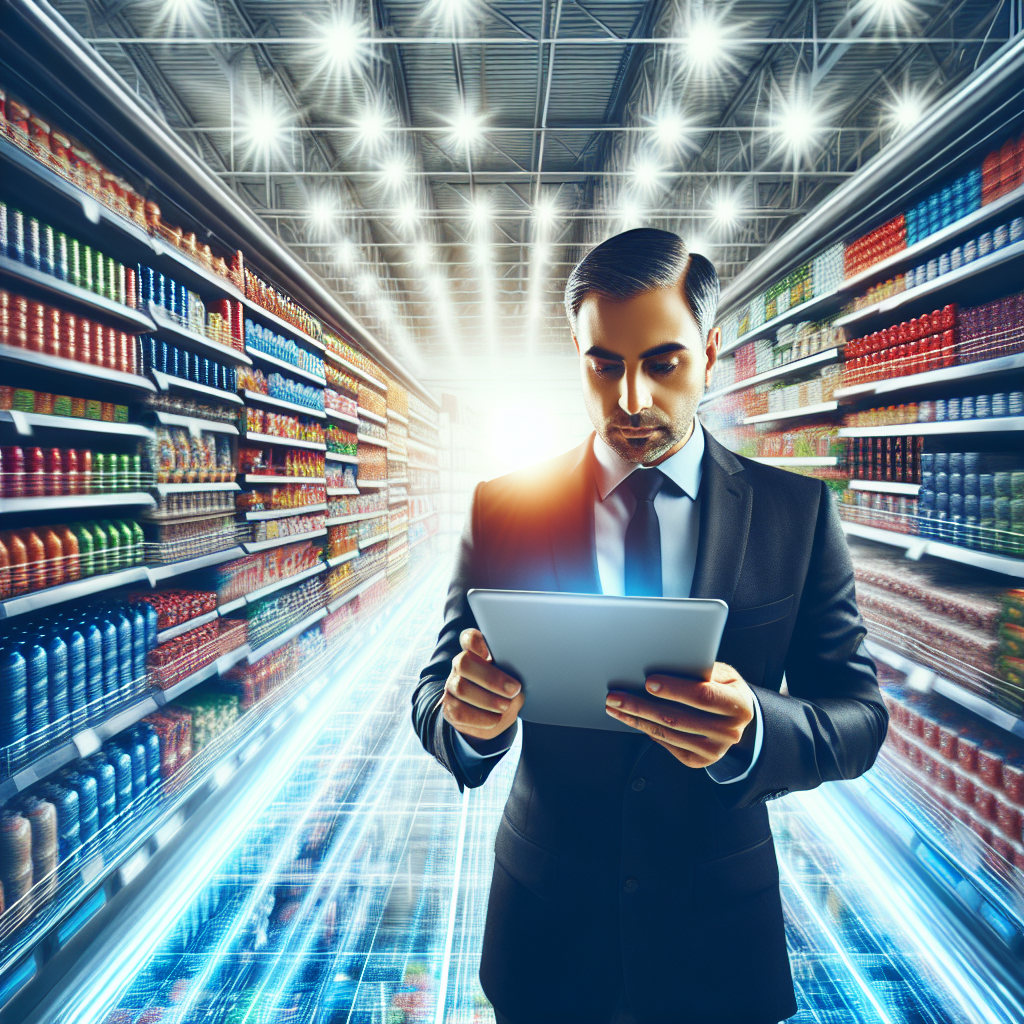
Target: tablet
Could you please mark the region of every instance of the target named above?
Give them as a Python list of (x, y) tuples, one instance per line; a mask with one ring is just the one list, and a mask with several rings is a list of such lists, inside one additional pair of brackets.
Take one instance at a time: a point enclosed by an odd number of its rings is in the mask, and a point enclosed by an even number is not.
[(718, 599), (624, 597), (543, 592), (471, 589), (466, 598), (497, 666), (523, 683), (525, 701), (519, 717), (533, 723), (636, 733), (634, 729), (612, 718), (605, 710), (605, 697), (610, 688), (640, 693), (652, 700), (661, 700), (645, 691), (646, 676), (661, 672), (701, 679), (710, 678), (728, 613), (728, 604)]

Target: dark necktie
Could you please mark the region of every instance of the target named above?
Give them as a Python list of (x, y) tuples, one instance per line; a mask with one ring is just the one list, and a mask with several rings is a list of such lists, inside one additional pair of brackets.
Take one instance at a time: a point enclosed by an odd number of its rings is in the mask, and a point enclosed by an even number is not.
[(624, 483), (636, 498), (636, 508), (627, 526), (625, 537), (624, 589), (627, 596), (662, 596), (662, 569), (660, 525), (653, 501), (668, 480), (661, 471), (655, 468), (648, 469), (638, 468), (627, 477)]

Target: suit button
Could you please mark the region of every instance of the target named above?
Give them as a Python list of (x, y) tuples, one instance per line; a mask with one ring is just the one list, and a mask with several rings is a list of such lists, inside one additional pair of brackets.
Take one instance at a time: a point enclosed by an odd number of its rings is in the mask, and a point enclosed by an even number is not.
[(635, 892), (638, 887), (638, 883), (637, 880), (631, 878), (626, 880), (623, 887), (625, 892), (630, 893)]
[(632, 789), (636, 792), (640, 792), (645, 788), (646, 784), (646, 780), (643, 778), (636, 778), (632, 783)]

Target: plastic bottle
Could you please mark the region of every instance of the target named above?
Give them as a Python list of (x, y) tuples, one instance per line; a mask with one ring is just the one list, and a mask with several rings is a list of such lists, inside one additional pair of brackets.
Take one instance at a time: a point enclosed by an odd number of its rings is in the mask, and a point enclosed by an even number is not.
[(68, 699), (73, 728), (77, 729), (85, 723), (88, 685), (88, 668), (85, 636), (80, 626), (72, 622), (63, 622), (62, 627), (63, 631), (62, 635), (67, 648), (68, 678)]
[(110, 559), (108, 550), (109, 544), (107, 534), (96, 521), (90, 521), (82, 525), (91, 533), (93, 540), (93, 559), (94, 573), (98, 575), (110, 572)]
[(97, 833), (99, 828), (98, 803), (97, 796), (98, 792), (97, 781), (94, 775), (82, 770), (68, 770), (60, 775), (61, 784), (77, 792), (79, 804), (79, 834), (83, 850)]
[(145, 747), (141, 741), (141, 737), (133, 730), (118, 737), (117, 744), (129, 755), (132, 769), (132, 782), (133, 796), (137, 798), (142, 796), (146, 791), (148, 784), (147, 757)]
[(103, 662), (103, 704), (106, 709), (112, 705), (119, 683), (118, 642), (118, 636), (116, 620), (109, 612), (101, 613), (98, 623), (102, 636)]
[(18, 640), (18, 647), (26, 662), (27, 676), (27, 733), (31, 740), (37, 741), (42, 738), (42, 731), (50, 725), (49, 708), (48, 665), (46, 651), (35, 638), (24, 636)]
[(117, 628), (119, 685), (126, 688), (130, 686), (134, 678), (133, 663), (133, 638), (132, 621), (123, 609), (117, 608), (114, 613), (114, 620)]
[(12, 572), (10, 554), (2, 536), (0, 533), (0, 601), (10, 597), (12, 593), (12, 581), (11, 576)]
[(161, 751), (159, 734), (149, 724), (142, 722), (132, 731), (137, 733), (146, 753), (147, 786), (152, 787), (160, 782)]
[(7, 549), (11, 566), (11, 595), (15, 596), (25, 593), (29, 590), (29, 572), (27, 548), (22, 538), (13, 531), (7, 531), (3, 536), (4, 544)]
[(41, 791), (45, 798), (54, 805), (57, 817), (58, 855), (60, 863), (73, 865), (76, 861), (81, 844), (80, 832), (79, 799), (77, 791), (73, 788), (55, 783), (51, 783), (43, 786)]
[(28, 582), (27, 591), (34, 591), (44, 589), (47, 585), (48, 576), (46, 562), (46, 551), (44, 542), (37, 532), (31, 529), (24, 529), (19, 532), (27, 553)]
[(82, 619), (79, 625), (85, 639), (86, 677), (86, 702), (89, 716), (94, 715), (101, 709), (104, 687), (103, 634), (100, 626), (94, 618)]
[(119, 534), (119, 544), (122, 555), (121, 567), (129, 567), (137, 564), (134, 535), (126, 520), (113, 520), (113, 525)]
[(147, 643), (147, 627), (146, 618), (141, 604), (135, 604), (130, 610), (132, 621), (132, 664), (133, 678), (138, 680), (144, 678), (146, 671), (146, 657), (148, 652)]
[(65, 567), (63, 547), (60, 538), (52, 527), (44, 527), (39, 531), (44, 546), (47, 586), (55, 586), (65, 582)]
[(49, 712), (50, 724), (63, 730), (69, 726), (68, 667), (68, 650), (65, 642), (57, 631), (48, 631), (43, 637), (47, 657)]
[(114, 572), (124, 567), (125, 552), (121, 548), (121, 537), (119, 532), (107, 518), (96, 523), (99, 528), (104, 534), (106, 540), (107, 560), (107, 572)]
[(144, 611), (146, 622), (146, 649), (147, 653), (158, 646), (158, 637), (159, 631), (158, 614), (153, 605), (149, 602), (142, 602), (141, 607)]
[(79, 579), (82, 575), (81, 568), (80, 548), (79, 539), (70, 527), (66, 525), (61, 525), (53, 528), (59, 538), (63, 552), (64, 579), (70, 581)]
[(145, 536), (142, 526), (135, 520), (126, 521), (132, 535), (133, 565), (142, 565), (145, 561)]
[[(24, 654), (16, 644), (10, 644), (0, 649), (0, 747), (6, 748), (24, 741), (27, 734), (28, 697), (27, 664)], [(0, 763), (0, 767), (7, 769), (6, 757)]]
[(118, 815), (123, 814), (130, 808), (133, 798), (133, 769), (131, 757), (124, 749), (112, 743), (107, 743), (104, 747), (104, 752), (115, 773), (115, 789)]
[(87, 768), (83, 771), (93, 776), (96, 782), (97, 796), (98, 826), (101, 830), (117, 817), (116, 772), (105, 753), (101, 751), (89, 757), (86, 761)]

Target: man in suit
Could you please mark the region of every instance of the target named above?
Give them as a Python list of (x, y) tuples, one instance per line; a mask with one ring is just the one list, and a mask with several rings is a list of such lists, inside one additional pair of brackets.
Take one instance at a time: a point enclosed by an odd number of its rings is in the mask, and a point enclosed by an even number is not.
[(424, 745), (463, 787), (480, 785), (514, 740), (523, 699), (519, 683), (494, 666), (465, 597), (471, 587), (723, 599), (730, 608), (711, 681), (651, 676), (646, 685), (653, 698), (610, 692), (605, 710), (636, 733), (523, 724), (521, 759), (498, 831), (480, 975), (500, 1024), (631, 1022), (638, 1024), (765, 1024), (796, 1013), (766, 800), (832, 780), (857, 777), (871, 767), (888, 726), (855, 597), (852, 567), (836, 510), (825, 484), (732, 454), (703, 429), (695, 413), (711, 378), (721, 340), (714, 322), (719, 288), (714, 268), (672, 233), (642, 228), (609, 238), (578, 263), (566, 286), (566, 308), (580, 360), (585, 400), (595, 431), (580, 447), (545, 464), (478, 485), (463, 536), (437, 647), (413, 696), (413, 721)]

